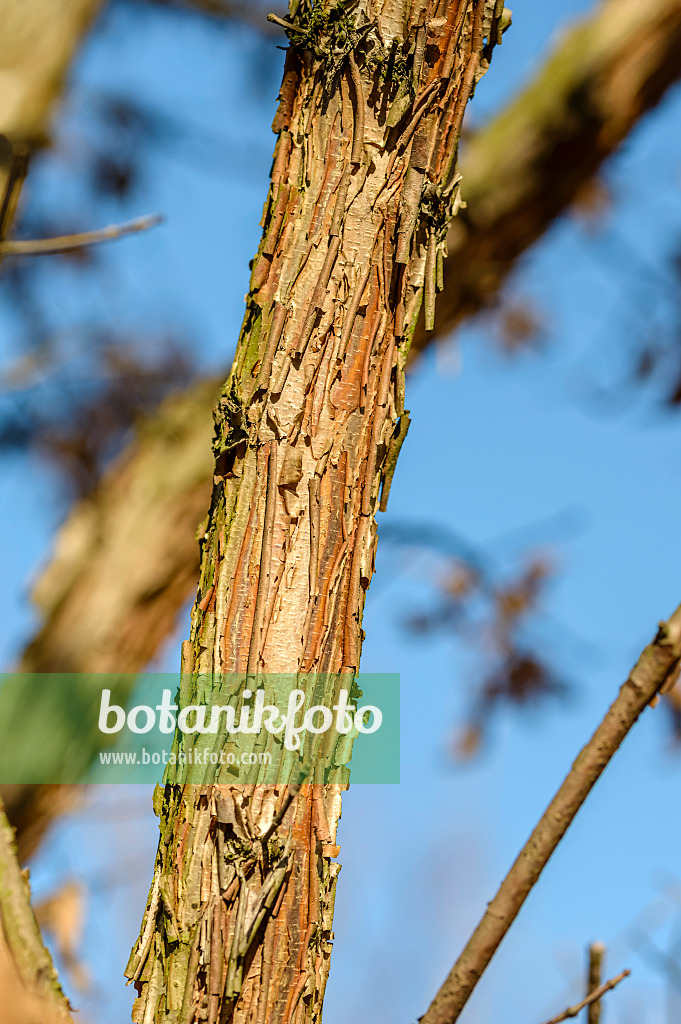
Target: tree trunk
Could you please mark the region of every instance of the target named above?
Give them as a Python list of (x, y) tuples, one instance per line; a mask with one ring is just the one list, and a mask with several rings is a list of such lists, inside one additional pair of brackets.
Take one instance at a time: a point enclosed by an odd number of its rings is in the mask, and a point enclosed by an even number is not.
[(10, 1024), (39, 1019), (44, 1024), (72, 1024), (69, 1005), (60, 987), (50, 954), (43, 943), (31, 903), (27, 872), (22, 872), (17, 858), (13, 832), (0, 802), (0, 988), (3, 1000), (2, 1019)]
[[(0, 132), (14, 145), (30, 151), (45, 143), (51, 116), (73, 57), (93, 18), (103, 5), (103, 0), (0, 0)], [(4, 194), (7, 182), (8, 168), (7, 153), (0, 156), (0, 197)]]
[[(532, 82), (487, 126), (467, 140), (462, 187), (468, 206), (449, 231), (444, 290), (438, 302), (436, 330), (426, 335), (419, 321), (410, 357), (492, 301), (518, 255), (551, 225), (650, 106), (656, 103), (681, 72), (681, 0), (659, 0), (643, 5), (621, 5), (615, 15), (609, 0), (595, 14), (565, 35)], [(220, 384), (199, 383), (182, 396), (172, 396), (144, 423), (133, 443), (105, 476), (94, 494), (76, 505), (59, 532), (52, 560), (41, 576), (32, 596), (44, 622), (23, 655), (21, 665), (24, 671), (133, 671), (144, 669), (175, 624), (177, 613), (197, 578), (198, 558), (192, 535), (209, 501), (214, 463), (207, 442), (210, 431), (210, 410)], [(578, 160), (566, 159), (565, 152), (578, 153)], [(505, 142), (507, 131), (517, 144)]]
[[(681, 0), (654, 0), (644, 5), (604, 0), (593, 13), (564, 35), (530, 84), (491, 123), (469, 138), (462, 170), (467, 209), (449, 231), (444, 291), (438, 302), (436, 331), (426, 334), (420, 318), (409, 358), (494, 299), (519, 254), (551, 225), (648, 109), (658, 102), (680, 73)], [(146, 420), (133, 443), (104, 477), (94, 494), (76, 505), (59, 532), (53, 556), (32, 594), (44, 622), (25, 652), (18, 668), (24, 671), (140, 671), (150, 661), (175, 624), (178, 611), (195, 584), (199, 558), (193, 532), (209, 502), (213, 465), (209, 448), (210, 412), (219, 385), (203, 382), (181, 396), (173, 396)], [(64, 806), (52, 787), (15, 786), (1, 790), (16, 829), (22, 860), (35, 848), (47, 824)]]
[[(291, 41), (274, 129), (278, 135), (260, 248), (254, 261), (246, 313), (233, 368), (216, 404), (215, 486), (202, 544), (201, 576), (189, 640), (183, 647), (183, 671), (194, 680), (182, 702), (198, 699), (197, 673), (357, 673), (364, 597), (372, 575), (376, 540), (375, 513), (384, 500), (408, 419), (404, 406), (404, 366), (424, 293), (427, 321), (432, 318), (447, 228), (459, 202), (455, 158), (465, 106), (501, 34), (502, 5), (494, 0), (367, 0), (337, 4), (292, 0), (287, 31)], [(167, 784), (159, 798), (162, 834), (147, 911), (127, 972), (139, 990), (132, 1018), (137, 1021), (286, 1023), (319, 1020), (331, 949), (340, 793), (338, 786), (179, 787)]]

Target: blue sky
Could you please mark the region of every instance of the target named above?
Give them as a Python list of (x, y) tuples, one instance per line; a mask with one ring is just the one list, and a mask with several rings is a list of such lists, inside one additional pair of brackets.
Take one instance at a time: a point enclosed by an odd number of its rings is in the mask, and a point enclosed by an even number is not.
[[(460, 364), (431, 354), (407, 386), (412, 422), (383, 521), (427, 522), (455, 529), (511, 566), (521, 547), (512, 534), (569, 510), (576, 525), (553, 548), (561, 568), (546, 603), (554, 624), (537, 627), (552, 661), (575, 686), (574, 698), (527, 719), (511, 713), (498, 720), (486, 756), (462, 767), (446, 755), (451, 736), (467, 707), (474, 667), (467, 652), (448, 639), (418, 640), (405, 633), (404, 614), (429, 598), (427, 563), (417, 562), (399, 572), (394, 552), (380, 551), (365, 618), (364, 671), (400, 671), (403, 692), (402, 783), (399, 787), (354, 786), (346, 798), (340, 834), (342, 868), (337, 897), (336, 939), (324, 1021), (413, 1021), (425, 1008), (528, 832), (659, 621), (681, 600), (678, 527), (681, 504), (681, 424), (645, 394), (618, 412), (596, 414), (587, 396), (594, 379), (616, 380), (641, 322), (664, 319), (636, 261), (649, 261), (661, 277), (681, 234), (681, 93), (675, 91), (633, 136), (606, 172), (615, 211), (594, 240), (571, 217), (559, 222), (519, 266), (508, 288), (548, 314), (548, 342), (543, 352), (509, 363), (492, 349), (484, 326), (474, 325), (459, 335)], [(58, 322), (70, 328), (84, 316), (84, 302), (131, 326), (164, 317), (191, 328), (193, 358), (208, 370), (228, 362), (238, 331), (274, 140), (269, 129), (277, 87), (276, 67), (257, 85), (248, 35), (150, 15), (141, 32), (115, 13), (87, 48), (77, 66), (74, 98), (60, 121), (64, 146), (88, 126), (85, 98), (99, 89), (140, 90), (156, 107), (202, 128), (203, 148), (188, 155), (179, 144), (154, 155), (144, 192), (131, 207), (100, 210), (112, 219), (160, 209), (167, 218), (163, 228), (110, 249), (105, 276), (83, 299), (53, 263), (50, 299)], [(610, 973), (631, 966), (635, 976), (608, 998), (607, 1022), (661, 1024), (679, 1013), (658, 977), (630, 947), (630, 926), (680, 870), (679, 759), (669, 748), (663, 714), (649, 710), (610, 768), (551, 864), (466, 1012), (466, 1022), (537, 1023), (579, 996), (585, 944), (597, 937), (607, 942)], [(98, 985), (83, 1014), (100, 1024), (127, 1019), (130, 996), (120, 976), (138, 924), (152, 862), (156, 825), (147, 808), (146, 790), (98, 793), (89, 811), (61, 824), (33, 866), (36, 891), (45, 892), (67, 874), (83, 878), (92, 893), (86, 945)], [(25, 583), (45, 558), (61, 507), (54, 481), (30, 461), (17, 458), (0, 462), (3, 586), (0, 590), (0, 654), (8, 666), (32, 627)], [(518, 0), (513, 26), (476, 96), (472, 117), (479, 122), (514, 92), (532, 70), (557, 26), (591, 5)], [(90, 216), (66, 170), (36, 173), (30, 187), (42, 199)], [(0, 359), (14, 353), (12, 323), (0, 318)], [(162, 661), (174, 670), (183, 626)], [(660, 937), (673, 923), (664, 900), (659, 905)]]

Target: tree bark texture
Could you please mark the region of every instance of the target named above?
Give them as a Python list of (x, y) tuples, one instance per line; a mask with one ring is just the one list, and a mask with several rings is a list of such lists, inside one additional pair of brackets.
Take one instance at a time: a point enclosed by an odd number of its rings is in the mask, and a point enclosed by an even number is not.
[[(522, 250), (549, 227), (610, 152), (681, 72), (677, 56), (681, 35), (681, 0), (659, 0), (648, 5), (621, 5), (622, 26), (616, 34), (612, 2), (602, 5), (596, 15), (562, 39), (546, 65), (524, 92), (522, 103), (514, 101), (488, 126), (467, 140), (462, 186), (467, 203), (449, 230), (444, 292), (438, 300), (435, 332), (426, 334), (420, 321), (412, 347), (421, 349), (491, 301)], [(143, 669), (172, 628), (183, 599), (187, 598), (198, 573), (197, 546), (189, 541), (210, 499), (214, 463), (205, 439), (211, 434), (210, 413), (219, 384), (203, 384), (164, 403), (157, 415), (145, 421), (136, 438), (90, 498), (78, 503), (60, 530), (51, 561), (40, 578), (32, 596), (44, 622), (25, 652), (21, 665), (28, 671), (114, 671), (123, 663), (128, 671)], [(513, 145), (501, 144), (505, 125), (514, 122)], [(134, 573), (116, 573), (115, 567), (129, 562), (137, 568)], [(143, 486), (155, 464), (154, 486)], [(613, 38), (606, 49), (604, 31), (609, 25)], [(600, 141), (594, 153), (590, 152), (595, 137)]]
[[(444, 293), (439, 297), (435, 331), (426, 333), (420, 317), (411, 351), (421, 350), (492, 301), (515, 264), (515, 258), (553, 223), (647, 110), (657, 103), (681, 72), (681, 0), (617, 4), (608, 0), (562, 37), (534, 79), (501, 114), (467, 141), (462, 167), (466, 205), (449, 229)], [(60, 530), (51, 562), (39, 579), (33, 597), (44, 622), (19, 664), (26, 671), (135, 671), (143, 669), (172, 630), (180, 608), (195, 585), (199, 567), (194, 532), (210, 500), (214, 462), (209, 447), (212, 408), (219, 385), (204, 383), (167, 401), (140, 429), (136, 438), (90, 498), (78, 503)], [(22, 859), (34, 849), (46, 824), (63, 805), (42, 787), (17, 787), (3, 793), (11, 819), (16, 826)]]
[[(438, 303), (436, 333), (440, 337), (494, 301), (517, 260), (571, 204), (648, 110), (657, 105), (681, 74), (681, 0), (604, 0), (594, 12), (567, 31), (537, 75), (483, 130), (471, 136), (462, 155), (462, 191), (467, 207), (453, 223), (448, 238), (449, 257), (445, 266), (445, 289)], [(417, 329), (412, 350), (412, 357), (432, 340), (422, 320)]]
[[(384, 498), (408, 419), (404, 406), (404, 367), (422, 300), (432, 317), (448, 224), (458, 205), (457, 146), (465, 106), (501, 34), (502, 5), (494, 0), (362, 0), (345, 4), (296, 2), (290, 3), (289, 48), (274, 130), (278, 135), (259, 251), (253, 263), (246, 314), (232, 371), (216, 404), (215, 473), (210, 515), (201, 534), (202, 568), (189, 641), (183, 647), (183, 672), (196, 680), (199, 673), (356, 673), (360, 659), (363, 600), (373, 572), (376, 537), (375, 514)], [(162, 833), (147, 912), (126, 972), (139, 991), (132, 1018), (137, 1022), (292, 1024), (319, 1020), (331, 949), (340, 787), (212, 786), (157, 790)], [(190, 704), (198, 697), (198, 681), (186, 695)]]

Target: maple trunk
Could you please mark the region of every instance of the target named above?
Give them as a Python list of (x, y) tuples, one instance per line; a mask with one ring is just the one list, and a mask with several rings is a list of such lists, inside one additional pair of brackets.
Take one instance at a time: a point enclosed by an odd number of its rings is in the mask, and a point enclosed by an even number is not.
[[(529, 84), (482, 129), (470, 135), (461, 167), (467, 211), (450, 226), (444, 290), (438, 301), (435, 332), (426, 333), (420, 318), (408, 358), (412, 367), (420, 351), (494, 300), (520, 254), (560, 216), (651, 106), (657, 104), (680, 75), (681, 0), (651, 0), (643, 7), (634, 0), (601, 0), (592, 13), (561, 37)], [(194, 531), (209, 502), (214, 462), (209, 443), (212, 409), (220, 382), (202, 381), (183, 394), (171, 396), (138, 426), (134, 440), (101, 480), (95, 491), (76, 504), (58, 533), (51, 561), (40, 575), (31, 595), (43, 622), (21, 658), (22, 671), (138, 671), (150, 662), (170, 630), (199, 573)], [(0, 787), (17, 834), (22, 860), (35, 849), (48, 823), (58, 815), (71, 794), (51, 786)]]
[[(199, 701), (206, 675), (229, 673), (356, 673), (359, 666), (364, 598), (373, 570), (376, 539), (375, 513), (386, 501), (394, 463), (409, 422), (404, 405), (404, 366), (423, 298), (431, 322), (449, 222), (458, 206), (456, 155), (464, 108), (502, 32), (502, 5), (494, 0), (384, 0), (328, 3), (291, 0), (287, 59), (274, 130), (278, 135), (259, 251), (253, 263), (246, 313), (233, 368), (216, 404), (215, 475), (210, 513), (201, 534), (202, 566), (189, 641), (183, 645), (184, 703)], [(139, 991), (132, 1017), (136, 1021), (286, 1023), (319, 1020), (331, 949), (337, 825), (341, 809), (340, 786), (214, 786), (167, 786), (156, 794), (162, 836), (145, 919), (126, 972)]]

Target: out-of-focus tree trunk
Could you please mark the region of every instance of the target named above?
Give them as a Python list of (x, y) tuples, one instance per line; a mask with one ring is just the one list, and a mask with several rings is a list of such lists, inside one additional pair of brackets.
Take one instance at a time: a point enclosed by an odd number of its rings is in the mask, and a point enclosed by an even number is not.
[[(0, 199), (6, 194), (14, 151), (29, 155), (48, 141), (51, 120), (62, 93), (69, 67), (93, 20), (104, 5), (103, 0), (0, 0), (0, 135), (6, 140), (0, 151)], [(18, 827), (23, 859), (42, 832), (44, 824), (71, 803), (71, 792), (65, 787), (22, 787), (2, 787), (2, 794), (8, 804), (10, 816)], [(37, 827), (29, 844), (29, 834), (22, 826), (24, 822), (30, 828)], [(18, 190), (13, 196), (12, 207), (17, 206)], [(19, 812), (20, 807), (31, 810), (23, 817)], [(6, 228), (14, 212), (12, 208), (5, 223)]]
[[(92, 500), (78, 504), (79, 515), (68, 517), (71, 528), (61, 532), (52, 571), (40, 578), (35, 597), (40, 607), (43, 601), (55, 609), (48, 626), (25, 651), (16, 669), (23, 672), (99, 672), (134, 673), (146, 665), (150, 648), (156, 650), (172, 629), (179, 608), (196, 583), (196, 527), (209, 504), (212, 422), (206, 412), (215, 400), (217, 387), (208, 381), (185, 394), (168, 399), (147, 427), (139, 430), (133, 456), (122, 460), (116, 473), (108, 475)], [(78, 801), (78, 787), (70, 786), (13, 784), (0, 787), (9, 817), (16, 828), (20, 855), (24, 861), (36, 848), (48, 824)], [(79, 570), (78, 599), (73, 600), (73, 579), (68, 567)], [(111, 561), (102, 556), (115, 548), (120, 555)], [(169, 546), (169, 529), (174, 538)]]
[[(183, 647), (183, 672), (191, 677), (181, 700), (193, 704), (212, 673), (330, 673), (321, 702), (333, 704), (339, 673), (355, 674), (359, 667), (363, 599), (372, 575), (376, 536), (374, 515), (386, 490), (408, 419), (404, 406), (404, 367), (422, 299), (431, 312), (447, 226), (458, 205), (456, 154), (464, 108), (501, 34), (502, 4), (493, 0), (366, 0), (340, 5), (291, 0), (288, 56), (274, 129), (278, 134), (261, 246), (253, 264), (246, 314), (233, 367), (216, 405), (215, 483), (209, 517), (202, 535), (202, 565), (190, 639)], [(208, 773), (203, 787), (166, 785), (159, 808), (162, 834), (146, 916), (126, 972), (139, 988), (132, 1019), (140, 1024), (167, 1020), (283, 1024), (319, 1020), (331, 949), (340, 795), (339, 786), (309, 785), (288, 791), (290, 803), (278, 825), (275, 808), (287, 799), (285, 786), (216, 786)]]
[[(38, 608), (53, 610), (40, 632), (25, 649), (18, 668), (26, 672), (135, 672), (143, 668), (170, 631), (179, 607), (196, 582), (197, 528), (209, 505), (212, 462), (211, 448), (212, 422), (206, 412), (216, 401), (218, 385), (205, 381), (183, 394), (170, 396), (138, 429), (134, 444), (89, 500), (78, 502), (59, 534), (52, 562), (35, 587), (33, 597)], [(113, 561), (103, 556), (114, 548), (119, 554)], [(77, 578), (79, 597), (74, 599), (74, 583)]]
[[(55, 103), (59, 99), (70, 64), (94, 17), (103, 6), (103, 0), (0, 0), (0, 134), (5, 136), (13, 146), (31, 151), (45, 143)], [(0, 195), (4, 194), (7, 180), (8, 163), (6, 154), (0, 165)]]
[(31, 905), (28, 878), (20, 868), (15, 849), (13, 832), (0, 802), (0, 991), (2, 995), (1, 1019), (8, 1024), (24, 1024), (29, 1021), (39, 1020), (45, 1024), (71, 1024), (69, 1005), (59, 985), (50, 954), (43, 944), (38, 925)]
[[(462, 163), (464, 197), (468, 203), (449, 231), (444, 293), (439, 298), (434, 332), (425, 333), (420, 320), (411, 352), (420, 351), (494, 298), (519, 254), (549, 227), (648, 109), (655, 105), (681, 73), (681, 0), (653, 0), (645, 4), (604, 0), (591, 15), (561, 37), (547, 61), (518, 98), (493, 121), (468, 139)], [(198, 547), (192, 537), (209, 501), (214, 465), (207, 441), (212, 429), (211, 410), (219, 384), (215, 381), (168, 400), (140, 430), (137, 437), (91, 497), (75, 506), (58, 535), (53, 558), (35, 587), (34, 599), (44, 622), (23, 656), (21, 667), (27, 671), (142, 670), (172, 630), (182, 603), (188, 598), (198, 573)], [(22, 856), (33, 848), (58, 803), (39, 788), (17, 787), (7, 797), (11, 817), (17, 825)]]

